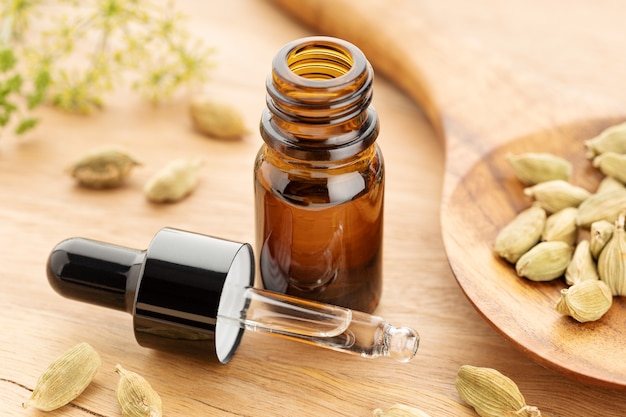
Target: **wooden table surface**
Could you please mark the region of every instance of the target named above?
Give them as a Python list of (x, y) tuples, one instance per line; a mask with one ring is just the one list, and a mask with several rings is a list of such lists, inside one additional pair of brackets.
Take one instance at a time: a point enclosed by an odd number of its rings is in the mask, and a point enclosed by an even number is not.
[[(252, 164), (261, 141), (256, 128), (265, 100), (264, 84), (275, 52), (288, 41), (313, 34), (265, 1), (246, 0), (220, 2), (218, 8), (190, 0), (175, 3), (189, 16), (190, 29), (217, 48), (211, 81), (203, 88), (215, 97), (238, 106), (252, 132), (240, 142), (224, 142), (208, 139), (193, 131), (187, 113), (187, 95), (155, 109), (124, 90), (111, 95), (107, 109), (84, 118), (47, 108), (40, 111), (44, 121), (36, 131), (21, 139), (6, 135), (0, 139), (0, 304), (4, 309), (0, 315), (0, 414), (4, 416), (37, 416), (45, 413), (20, 408), (45, 366), (63, 351), (82, 340), (90, 343), (101, 355), (103, 364), (92, 385), (74, 402), (49, 416), (120, 416), (114, 393), (117, 363), (146, 377), (162, 396), (165, 416), (201, 415), (208, 416), (369, 416), (374, 408), (385, 408), (400, 402), (420, 408), (433, 416), (475, 416), (474, 412), (462, 403), (454, 388), (455, 373), (463, 363), (496, 368), (516, 381), (528, 401), (552, 416), (626, 416), (626, 394), (583, 385), (534, 363), (488, 326), (466, 300), (448, 266), (440, 232), (439, 216), (444, 154), (442, 144), (419, 107), (407, 95), (380, 76), (375, 83), (375, 103), (383, 125), (379, 141), (384, 153), (387, 170), (383, 297), (376, 313), (395, 324), (413, 326), (423, 337), (416, 359), (405, 365), (387, 359), (366, 360), (247, 331), (235, 357), (227, 366), (146, 349), (135, 344), (130, 315), (65, 299), (49, 288), (44, 269), (49, 251), (64, 238), (82, 236), (143, 249), (161, 227), (170, 226), (252, 243), (254, 239)], [(481, 43), (536, 69), (619, 104), (626, 100), (625, 54), (626, 38), (617, 1), (573, 2), (513, 2), (522, 9), (506, 9), (496, 1), (481, 0), (471, 6), (486, 13), (471, 13), (470, 6), (453, 7), (436, 1), (421, 1), (424, 11), (460, 33), (472, 34), (471, 42)], [(122, 146), (143, 162), (123, 188), (104, 192), (78, 188), (63, 169), (84, 152), (108, 144)], [(200, 187), (188, 199), (173, 205), (152, 205), (143, 198), (142, 187), (151, 174), (175, 157), (204, 157)], [(577, 47), (605, 60), (581, 59), (576, 49), (539, 37), (561, 23), (566, 27), (581, 26)], [(533, 54), (527, 53), (534, 41)]]

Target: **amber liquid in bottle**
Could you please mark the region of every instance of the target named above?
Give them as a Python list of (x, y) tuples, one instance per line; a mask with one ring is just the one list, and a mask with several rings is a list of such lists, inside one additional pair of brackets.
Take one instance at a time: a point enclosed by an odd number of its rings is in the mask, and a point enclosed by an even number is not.
[(337, 39), (316, 37), (297, 41), (284, 47), (274, 59), (272, 75), (268, 80), (268, 108), (261, 119), (261, 133), (265, 142), (258, 154), (255, 166), (256, 242), (261, 282), (266, 289), (368, 312), (373, 311), (379, 302), (382, 286), (382, 252), (384, 168), (381, 152), (375, 142), (378, 132), (378, 118), (370, 104), (373, 73), (363, 54), (353, 45)]

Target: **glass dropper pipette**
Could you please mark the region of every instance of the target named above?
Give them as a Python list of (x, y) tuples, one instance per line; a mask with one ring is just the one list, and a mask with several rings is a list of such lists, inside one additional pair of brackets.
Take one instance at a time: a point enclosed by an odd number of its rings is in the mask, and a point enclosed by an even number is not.
[(407, 362), (415, 356), (419, 345), (419, 336), (415, 330), (407, 327), (395, 327), (388, 323), (381, 317), (337, 306), (310, 301), (264, 290), (249, 288), (244, 289), (243, 296), (247, 301), (247, 308), (242, 311), (239, 318), (229, 317), (218, 315), (218, 321), (223, 320), (235, 322), (244, 329), (259, 332), (265, 332), (293, 340), (367, 358), (389, 357), (402, 362)]
[(142, 346), (163, 350), (213, 352), (221, 363), (227, 363), (236, 351), (244, 330), (266, 333), (320, 347), (369, 358), (390, 357), (404, 363), (415, 356), (419, 343), (419, 335), (411, 328), (393, 326), (374, 315), (254, 288), (254, 256), (250, 245), (164, 227), (154, 237), (147, 250), (139, 250), (83, 238), (70, 238), (58, 244), (50, 254), (47, 265), (48, 280), (52, 287), (63, 296), (132, 313), (135, 337)]

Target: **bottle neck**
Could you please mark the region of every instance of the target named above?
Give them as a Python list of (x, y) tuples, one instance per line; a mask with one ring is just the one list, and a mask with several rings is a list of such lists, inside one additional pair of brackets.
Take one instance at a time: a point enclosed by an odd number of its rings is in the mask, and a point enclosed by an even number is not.
[(262, 137), (270, 147), (295, 158), (321, 161), (343, 159), (356, 154), (371, 146), (377, 138), (379, 126), (376, 112), (370, 105), (372, 98), (373, 70), (361, 51), (349, 43), (338, 39), (323, 37), (312, 37), (291, 43), (282, 48), (274, 58), (272, 74), (267, 81), (267, 108), (262, 115), (261, 126)]

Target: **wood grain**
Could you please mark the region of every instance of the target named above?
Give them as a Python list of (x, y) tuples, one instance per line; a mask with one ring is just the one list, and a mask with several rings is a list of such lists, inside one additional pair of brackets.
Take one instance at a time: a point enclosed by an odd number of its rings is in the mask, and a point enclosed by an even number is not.
[[(400, 402), (419, 407), (435, 417), (476, 416), (455, 394), (454, 379), (460, 364), (495, 367), (516, 380), (529, 403), (537, 405), (554, 417), (599, 415), (615, 417), (626, 414), (623, 393), (587, 386), (534, 363), (505, 341), (485, 323), (466, 300), (449, 269), (439, 226), (444, 154), (437, 137), (418, 106), (411, 99), (379, 76), (375, 86), (375, 103), (383, 124), (380, 140), (387, 166), (384, 273), (384, 293), (377, 313), (397, 325), (411, 325), (420, 331), (423, 340), (417, 357), (407, 365), (384, 360), (369, 361), (249, 332), (245, 335), (236, 357), (226, 367), (198, 359), (143, 349), (133, 341), (131, 318), (127, 314), (63, 299), (48, 286), (44, 271), (48, 253), (60, 240), (73, 236), (83, 236), (144, 249), (158, 228), (172, 226), (240, 241), (254, 242), (252, 179), (252, 162), (261, 142), (255, 130), (265, 99), (264, 83), (275, 52), (288, 41), (316, 33), (288, 18), (267, 2), (250, 0), (223, 1), (218, 9), (192, 0), (179, 0), (180, 10), (189, 15), (189, 29), (216, 47), (216, 67), (205, 91), (239, 106), (252, 133), (241, 142), (231, 143), (209, 140), (192, 131), (186, 112), (187, 96), (155, 109), (123, 90), (111, 96), (107, 109), (88, 117), (78, 117), (43, 108), (41, 127), (27, 138), (16, 139), (6, 135), (0, 139), (0, 320), (0, 413), (4, 416), (44, 416), (34, 411), (20, 408), (46, 364), (76, 342), (87, 341), (101, 354), (104, 363), (92, 386), (74, 403), (46, 416), (120, 416), (113, 392), (117, 377), (113, 369), (117, 362), (147, 378), (163, 398), (165, 415), (242, 416), (302, 415), (370, 416), (372, 410)], [(108, 143), (123, 146), (143, 161), (126, 186), (105, 194), (76, 187), (63, 169), (85, 151)], [(171, 159), (200, 155), (206, 160), (199, 189), (185, 201), (174, 205), (147, 204), (140, 191), (147, 178)], [(512, 36), (495, 42), (488, 26), (454, 1), (442, 20), (475, 37), (472, 41), (516, 48), (529, 40)], [(606, 65), (605, 80), (598, 80), (598, 95), (616, 98), (624, 88), (607, 88), (617, 69)], [(547, 48), (531, 56), (522, 49), (514, 53), (542, 64), (553, 54)], [(519, 1), (520, 19), (544, 6)], [(608, 39), (602, 54), (610, 54), (621, 44), (605, 32), (597, 32)], [(443, 2), (419, 2), (430, 12)], [(576, 74), (592, 85), (583, 68), (575, 67)], [(516, 28), (514, 17), (497, 27)]]
[[(620, 359), (626, 354), (625, 310), (623, 300), (617, 297), (613, 310), (602, 320), (588, 325), (580, 325), (559, 316), (554, 310), (560, 289), (566, 287), (561, 280), (545, 285), (535, 285), (517, 277), (512, 267), (494, 258), (492, 248), (497, 231), (530, 203), (504, 159), (506, 153), (552, 152), (573, 162), (577, 170), (572, 182), (594, 191), (600, 177), (584, 156), (584, 140), (626, 117), (623, 101), (626, 97), (601, 96), (592, 88), (585, 90), (521, 65), (518, 58), (498, 54), (479, 43), (467, 41), (472, 34), (451, 31), (447, 25), (428, 14), (428, 8), (418, 2), (397, 0), (392, 4), (365, 0), (356, 7), (350, 1), (313, 1), (297, 4), (281, 0), (280, 4), (300, 19), (329, 34), (351, 40), (362, 47), (374, 65), (411, 95), (420, 104), (445, 143), (446, 157), (442, 204), (442, 232), (451, 266), (464, 292), (484, 318), (518, 348), (540, 363), (581, 381), (611, 388), (626, 389), (626, 363)], [(561, 23), (559, 19), (558, 29), (542, 36), (568, 36), (574, 45), (582, 35), (573, 22)], [(429, 10), (441, 20), (454, 11), (446, 6)], [(608, 81), (596, 66), (594, 75), (599, 84)], [(590, 59), (595, 51), (584, 50), (580, 52)]]

